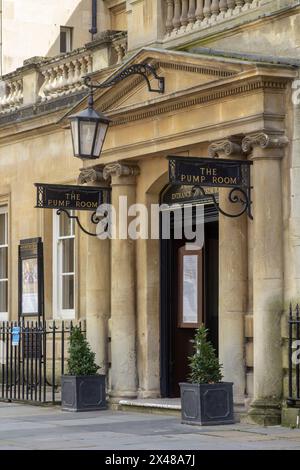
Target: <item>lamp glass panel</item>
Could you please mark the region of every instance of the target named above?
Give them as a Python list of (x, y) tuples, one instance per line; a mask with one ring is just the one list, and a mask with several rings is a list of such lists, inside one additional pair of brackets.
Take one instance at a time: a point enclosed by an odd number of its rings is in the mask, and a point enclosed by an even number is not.
[(83, 155), (87, 156), (91, 155), (92, 156), (93, 145), (96, 128), (97, 123), (94, 121), (80, 121), (80, 154)]
[(94, 156), (99, 156), (103, 145), (105, 136), (107, 131), (108, 125), (108, 123), (100, 122), (98, 126), (96, 139), (94, 151)]
[(73, 143), (74, 148), (74, 152), (76, 155), (79, 154), (79, 147), (78, 132), (78, 128), (79, 124), (77, 119), (71, 121), (71, 128)]

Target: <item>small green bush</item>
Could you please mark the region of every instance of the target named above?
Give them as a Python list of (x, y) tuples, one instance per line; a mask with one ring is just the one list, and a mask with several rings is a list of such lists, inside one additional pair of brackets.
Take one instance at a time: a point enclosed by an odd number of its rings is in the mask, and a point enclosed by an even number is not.
[(68, 371), (69, 375), (79, 376), (88, 375), (96, 375), (99, 367), (95, 362), (95, 353), (91, 351), (90, 347), (81, 330), (78, 326), (72, 328), (70, 335), (69, 356), (68, 363)]
[(189, 379), (191, 383), (200, 384), (218, 383), (222, 381), (223, 376), (221, 372), (222, 366), (219, 362), (212, 344), (207, 339), (208, 330), (202, 325), (196, 332), (193, 342), (195, 351), (194, 355), (189, 357), (189, 362), (190, 370)]

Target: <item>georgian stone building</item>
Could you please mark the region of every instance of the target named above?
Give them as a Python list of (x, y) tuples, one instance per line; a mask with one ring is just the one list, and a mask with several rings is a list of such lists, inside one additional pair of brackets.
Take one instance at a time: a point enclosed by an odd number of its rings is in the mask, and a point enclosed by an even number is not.
[[(0, 104), (0, 200), (1, 234), (0, 247), (9, 259), (2, 266), (0, 282), (0, 320), (16, 319), (18, 314), (18, 245), (22, 239), (41, 237), (44, 245), (46, 319), (86, 319), (88, 336), (102, 370), (109, 378), (109, 393), (112, 401), (178, 396), (178, 382), (185, 380), (194, 328), (182, 328), (178, 321), (180, 283), (179, 260), (185, 243), (174, 240), (100, 240), (86, 235), (71, 223), (62, 223), (54, 211), (35, 209), (36, 197), (34, 183), (84, 184), (111, 187), (113, 204), (118, 212), (119, 196), (127, 196), (128, 204), (140, 203), (150, 208), (152, 204), (166, 201), (166, 194), (170, 193), (167, 156), (204, 157), (251, 161), (252, 207), (253, 221), (245, 215), (232, 219), (214, 211), (209, 198), (197, 201), (206, 207), (205, 241), (198, 273), (203, 317), (224, 368), (225, 379), (234, 382), (235, 404), (247, 405), (248, 417), (257, 422), (279, 423), (287, 392), (287, 305), (299, 298), (299, 235), (299, 115), (297, 97), (297, 81), (299, 77), (299, 41), (300, 3), (281, 0), (204, 0), (98, 0), (98, 33), (91, 38), (84, 36), (79, 48), (55, 56), (28, 58), (24, 65), (2, 77), (4, 91)], [(112, 121), (99, 160), (83, 162), (73, 156), (68, 116), (86, 107), (84, 76), (89, 75), (98, 83), (113, 77), (129, 65), (142, 63), (152, 64), (159, 75), (165, 77), (165, 94), (150, 94), (145, 80), (135, 75), (95, 94), (95, 109), (104, 112)], [(220, 206), (230, 213), (235, 205), (228, 201), (228, 190), (220, 189), (218, 193)], [(90, 221), (84, 212), (79, 217), (88, 229)], [(89, 3), (76, 1), (74, 5), (80, 15), (80, 6)]]

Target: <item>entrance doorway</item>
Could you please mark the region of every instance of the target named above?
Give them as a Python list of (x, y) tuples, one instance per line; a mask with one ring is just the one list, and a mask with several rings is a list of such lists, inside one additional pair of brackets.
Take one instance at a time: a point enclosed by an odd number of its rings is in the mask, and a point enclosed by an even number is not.
[(203, 322), (209, 330), (209, 338), (218, 353), (218, 271), (219, 263), (218, 252), (219, 240), (217, 211), (209, 204), (205, 209), (204, 244), (203, 249), (195, 251), (185, 250), (186, 239), (174, 239), (174, 219), (171, 213), (171, 235), (170, 240), (161, 240), (161, 292), (160, 319), (161, 347), (160, 354), (161, 376), (161, 396), (174, 398), (180, 396), (179, 382), (187, 381), (189, 372), (188, 359), (193, 353), (193, 345), (191, 341), (199, 324)]

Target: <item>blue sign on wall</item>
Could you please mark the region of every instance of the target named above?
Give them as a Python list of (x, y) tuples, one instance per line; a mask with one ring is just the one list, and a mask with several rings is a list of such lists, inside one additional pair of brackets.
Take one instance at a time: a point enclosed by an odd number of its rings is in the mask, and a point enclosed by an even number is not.
[(16, 326), (12, 328), (12, 346), (18, 346), (20, 342), (20, 327)]

